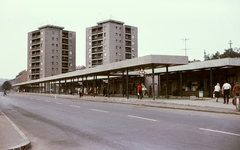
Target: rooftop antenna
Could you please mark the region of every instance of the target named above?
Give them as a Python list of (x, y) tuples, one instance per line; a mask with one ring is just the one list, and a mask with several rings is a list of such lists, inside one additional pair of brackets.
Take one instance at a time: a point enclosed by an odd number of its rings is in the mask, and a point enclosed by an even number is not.
[(230, 45), (230, 49), (232, 49), (232, 47), (231, 47), (233, 43), (231, 41), (231, 39), (229, 45)]
[(180, 40), (184, 40), (185, 44), (185, 50), (184, 48), (185, 52), (185, 56), (187, 56), (187, 51), (188, 49), (186, 47), (186, 41), (190, 39), (188, 39), (184, 38)]

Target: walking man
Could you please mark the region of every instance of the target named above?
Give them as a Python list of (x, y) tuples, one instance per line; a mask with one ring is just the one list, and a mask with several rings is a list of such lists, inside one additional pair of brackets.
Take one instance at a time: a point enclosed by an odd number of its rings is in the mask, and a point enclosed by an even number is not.
[(224, 82), (224, 83), (222, 87), (222, 93), (224, 97), (224, 103), (222, 104), (226, 104), (227, 103), (228, 104), (229, 102), (229, 98), (231, 90), (231, 85), (225, 81)]

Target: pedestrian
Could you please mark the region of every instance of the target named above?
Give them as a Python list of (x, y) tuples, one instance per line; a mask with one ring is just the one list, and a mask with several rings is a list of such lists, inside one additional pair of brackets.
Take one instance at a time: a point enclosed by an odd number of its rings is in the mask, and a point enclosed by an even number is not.
[(7, 93), (5, 89), (4, 88), (4, 92), (3, 96), (7, 96)]
[(104, 86), (103, 91), (103, 96), (107, 96), (106, 91), (106, 86)]
[(150, 84), (149, 88), (148, 92), (149, 90), (149, 97), (152, 97), (152, 88)]
[(143, 83), (141, 84), (142, 86), (142, 90), (143, 96), (146, 96), (147, 94), (147, 89)]
[(142, 94), (143, 96), (142, 89), (142, 84), (140, 82), (137, 88), (138, 88), (138, 99), (142, 99)]
[(224, 99), (224, 103), (222, 104), (226, 104), (227, 103), (228, 105), (229, 101), (229, 98), (231, 90), (231, 85), (225, 81), (224, 82), (224, 83), (222, 87), (222, 92)]
[(81, 88), (79, 86), (78, 91), (79, 98), (81, 98), (82, 94), (81, 93)]
[(238, 107), (240, 106), (238, 106), (239, 100), (238, 103), (236, 98), (240, 96), (240, 86), (238, 82), (236, 82), (233, 88), (232, 94), (233, 93), (234, 94), (234, 98), (233, 101), (234, 99), (233, 104), (237, 106), (237, 107), (236, 107), (238, 111), (240, 109)]
[(220, 85), (221, 84), (217, 83), (214, 88), (214, 91), (213, 92), (215, 96), (216, 102), (218, 102), (219, 95), (221, 88), (220, 89)]

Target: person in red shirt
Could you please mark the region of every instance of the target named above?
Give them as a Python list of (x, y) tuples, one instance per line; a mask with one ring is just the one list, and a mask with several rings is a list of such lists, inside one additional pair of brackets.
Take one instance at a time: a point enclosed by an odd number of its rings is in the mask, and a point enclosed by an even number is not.
[(142, 99), (143, 95), (142, 90), (142, 86), (140, 82), (137, 88), (138, 88), (138, 100), (139, 98)]

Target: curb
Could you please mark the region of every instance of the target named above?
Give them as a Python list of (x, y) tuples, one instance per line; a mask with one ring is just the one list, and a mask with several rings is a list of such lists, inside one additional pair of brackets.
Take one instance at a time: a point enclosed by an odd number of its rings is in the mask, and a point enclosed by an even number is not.
[(25, 150), (30, 149), (31, 145), (30, 147), (31, 144), (29, 140), (19, 128), (7, 117), (4, 113), (0, 111), (0, 114), (4, 116), (8, 121), (9, 123), (10, 121), (10, 123), (18, 133), (25, 141), (23, 144), (16, 146), (8, 148), (8, 150)]

